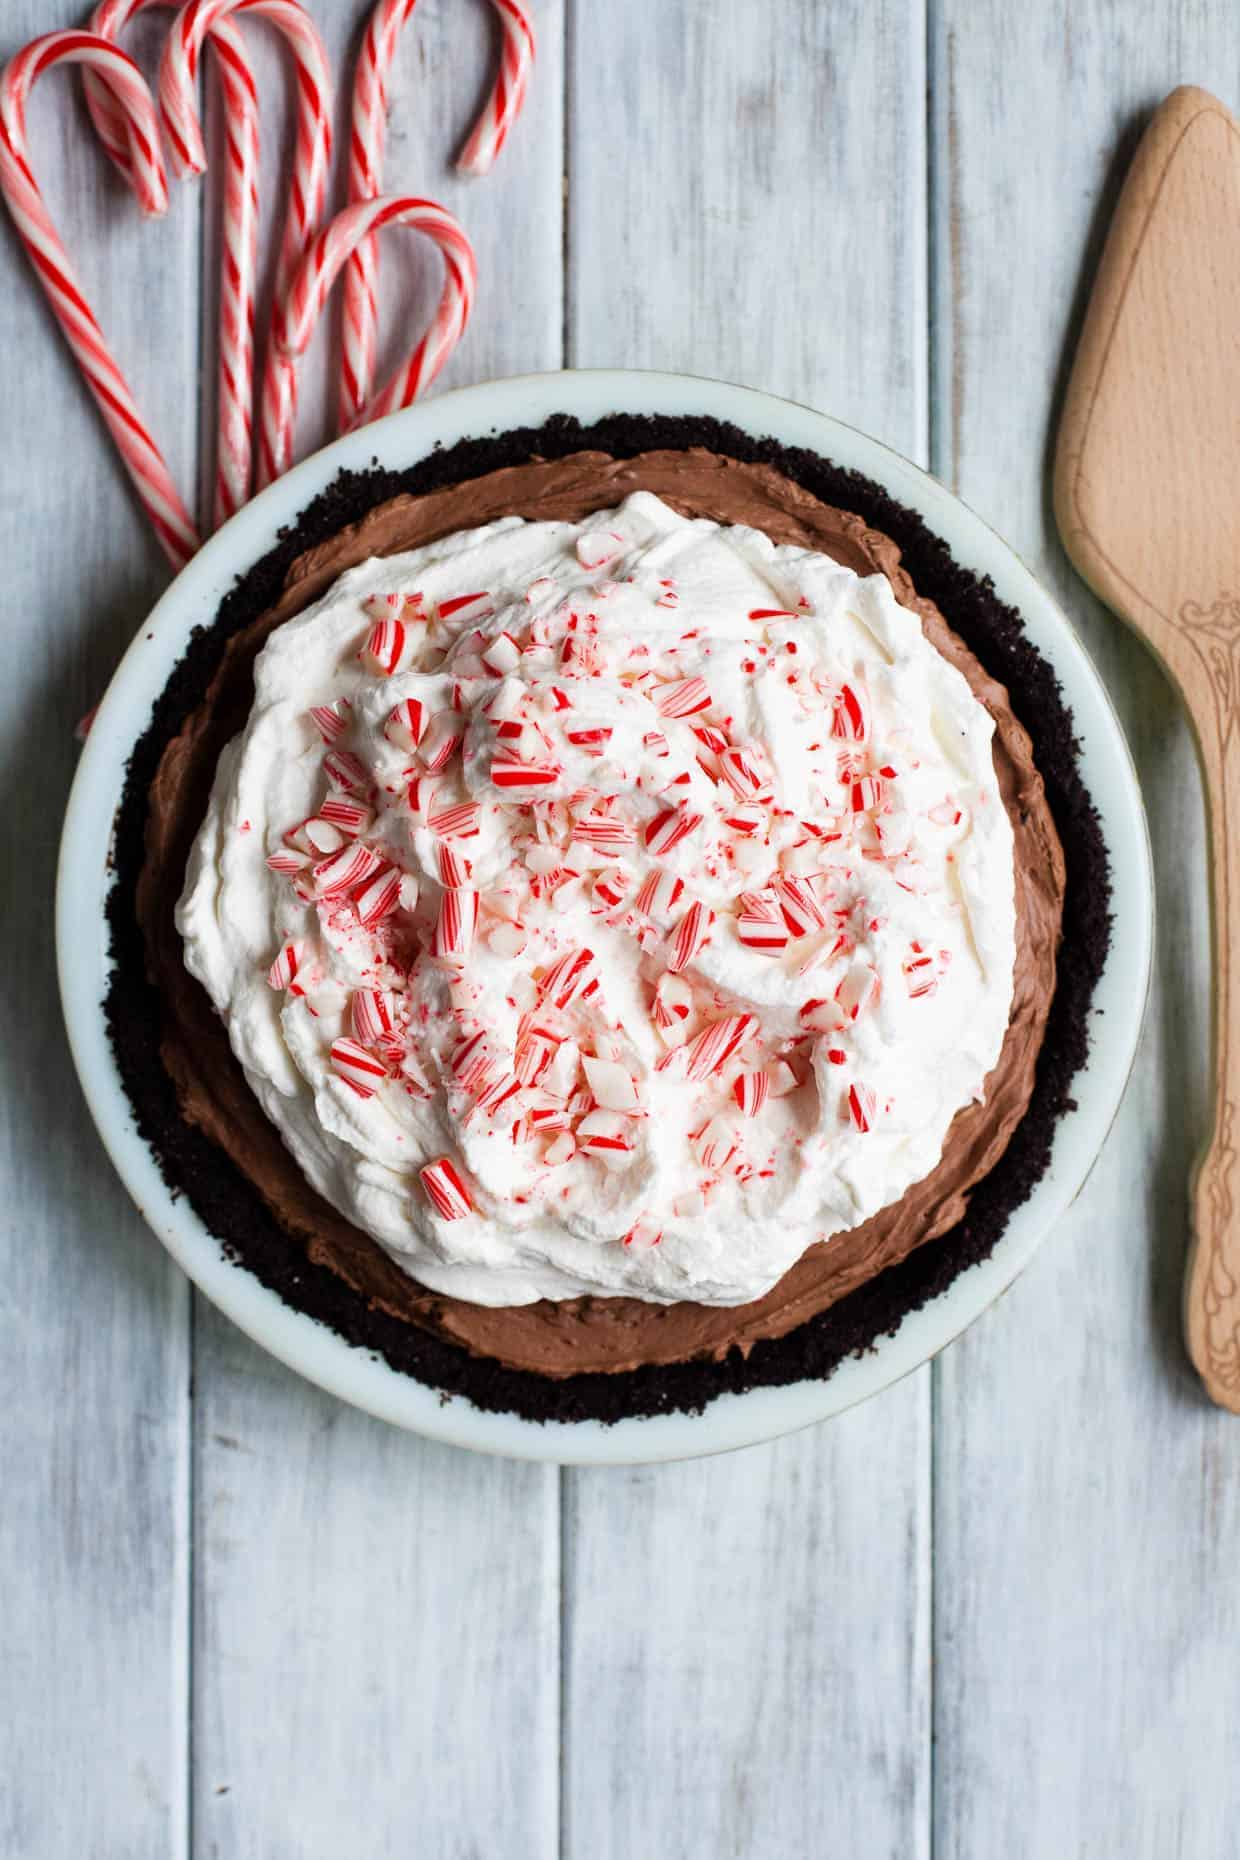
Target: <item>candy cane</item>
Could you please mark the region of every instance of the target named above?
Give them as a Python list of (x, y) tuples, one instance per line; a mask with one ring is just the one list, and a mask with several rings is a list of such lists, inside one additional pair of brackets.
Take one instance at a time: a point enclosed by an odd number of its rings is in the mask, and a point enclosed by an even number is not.
[(723, 1018), (702, 1029), (689, 1044), (686, 1050), (686, 1072), (690, 1080), (699, 1081), (719, 1074), (736, 1052), (757, 1030), (758, 1020), (755, 1015), (741, 1014)]
[(156, 217), (167, 209), (167, 189), (159, 143), (158, 125), (151, 95), (134, 62), (97, 33), (56, 32), (38, 38), (16, 55), (0, 79), (0, 189), (49, 303), (108, 428), (165, 553), (178, 569), (199, 547), (196, 529), (175, 487), (164, 458), (140, 416), (125, 377), (112, 356), (44, 204), (29, 163), (25, 119), (27, 99), (37, 79), (58, 63), (82, 64), (96, 71), (114, 96), (127, 124), (127, 164), (143, 212)]
[(653, 871), (646, 877), (634, 901), (636, 910), (659, 921), (665, 921), (678, 902), (684, 891), (683, 881), (671, 873)]
[(732, 1095), (742, 1114), (748, 1117), (757, 1117), (770, 1095), (771, 1080), (765, 1071), (741, 1071), (733, 1082)]
[(331, 146), (332, 86), (330, 68), (322, 40), (304, 8), (294, 0), (191, 0), (177, 20), (164, 49), (159, 76), (160, 111), (172, 146), (174, 167), (180, 176), (204, 174), (206, 161), (196, 95), (196, 73), (203, 42), (225, 15), (251, 12), (276, 27), (288, 41), (297, 65), (298, 114), (292, 187), (277, 266), (273, 315), (264, 369), (256, 481), (260, 488), (271, 482), (288, 465), (296, 400), (295, 365), (276, 339), (278, 308), (320, 224), (325, 204)]
[(701, 902), (695, 902), (689, 908), (677, 929), (668, 958), (668, 973), (679, 975), (710, 940), (710, 933), (715, 921), (715, 913)]
[(351, 1022), (354, 1039), (363, 1046), (372, 1046), (392, 1033), (391, 998), (380, 990), (362, 989), (354, 993), (351, 1003)]
[[(431, 384), (450, 357), (465, 330), (471, 313), (476, 282), (476, 261), (471, 243), (455, 216), (433, 202), (415, 197), (395, 196), (375, 200), (337, 216), (336, 226), (342, 243), (377, 233), (385, 224), (406, 224), (432, 238), (440, 250), (445, 270), (443, 290), (429, 329), (375, 397), (354, 417), (353, 427), (360, 426), (414, 402)], [(482, 603), (478, 613), (458, 614), (457, 618), (484, 618), (491, 610), (486, 595), (469, 597)], [(338, 265), (324, 259), (331, 271), (324, 288), (328, 290)], [(356, 236), (348, 216), (352, 211), (359, 215)], [(446, 619), (450, 608), (442, 603), (439, 616)]]
[(366, 847), (355, 842), (348, 842), (340, 849), (314, 865), (310, 870), (318, 896), (328, 900), (339, 897), (366, 884), (380, 869), (382, 862), (378, 854)]
[[(291, 371), (307, 347), (335, 279), (358, 244), (388, 225), (406, 225), (431, 237), (441, 250), (446, 274), (441, 301), (428, 330), (378, 395), (365, 408), (354, 424), (367, 423), (411, 402), (432, 382), (458, 342), (471, 312), (477, 266), (469, 240), (454, 215), (427, 199), (394, 195), (344, 209), (317, 235), (285, 294), (277, 302), (273, 326), (275, 359)], [(260, 464), (272, 478), (288, 467), (297, 382), (293, 373), (284, 400), (271, 396), (264, 381)]]
[(352, 707), (347, 699), (338, 699), (329, 704), (312, 707), (309, 714), (322, 740), (329, 747), (337, 741), (347, 728)]
[(700, 676), (665, 685), (656, 697), (656, 707), (662, 716), (677, 719), (693, 715), (710, 707), (713, 701), (712, 695), (704, 680)]
[[(376, 199), (381, 194), (386, 130), (387, 84), (400, 32), (413, 11), (415, 0), (380, 0), (371, 14), (355, 70), (349, 150), (348, 203), (355, 206)], [(341, 432), (361, 423), (361, 416), (372, 391), (376, 362), (378, 251), (376, 238), (368, 235), (348, 258), (343, 290), (342, 345), (339, 422)], [(528, 18), (512, 1), (497, 0), (506, 33), (500, 71), (494, 91), (475, 125), (459, 165), (468, 172), (483, 173), (490, 167), (521, 107), (534, 53), (533, 33)]]
[[(380, 196), (386, 135), (387, 81), (400, 32), (416, 0), (380, 0), (370, 17), (354, 75), (348, 173), (348, 203), (353, 206)], [(365, 405), (372, 388), (376, 361), (378, 241), (371, 235), (360, 242), (348, 259), (343, 298), (339, 430), (347, 431)]]
[(586, 948), (570, 951), (558, 960), (541, 980), (540, 989), (543, 999), (562, 1012), (577, 997), (587, 998), (597, 991), (598, 984), (594, 951)]
[(375, 622), (360, 655), (367, 668), (379, 675), (392, 676), (401, 668), (408, 647), (408, 632), (403, 622), (395, 619), (382, 619)]
[(386, 1077), (386, 1066), (354, 1040), (343, 1037), (336, 1040), (330, 1048), (329, 1059), (332, 1071), (361, 1098), (368, 1099), (374, 1096), (377, 1088)]
[[(212, 40), (223, 85), (226, 135), (226, 178), (223, 194), (223, 255), (220, 271), (217, 436), (214, 500), (214, 523), (221, 524), (249, 498), (252, 447), (253, 333), (257, 262), (259, 149), (257, 96), (253, 74), (242, 38), (226, 17), (213, 27)], [(124, 119), (96, 74), (89, 70), (83, 75), (88, 111), (106, 151), (126, 179), (131, 179)], [(104, 0), (91, 18), (92, 30), (113, 41), (135, 13), (150, 6), (172, 4), (175, 0)]]
[(370, 785), (370, 778), (366, 767), (358, 757), (350, 751), (332, 746), (322, 758), (323, 772), (331, 785), (342, 792), (359, 795), (366, 793)]
[(423, 1166), (419, 1173), (423, 1189), (432, 1206), (442, 1219), (450, 1221), (465, 1218), (472, 1209), (473, 1204), (468, 1189), (454, 1163), (445, 1155)]
[(270, 967), (267, 978), (268, 986), (274, 990), (281, 991), (290, 989), (305, 961), (305, 945), (298, 939), (283, 946)]
[(673, 807), (665, 810), (648, 822), (644, 830), (644, 842), (648, 850), (656, 856), (661, 856), (671, 851), (701, 825), (703, 815)]
[(426, 730), (429, 717), (425, 707), (419, 699), (408, 699), (402, 701), (390, 714), (384, 726), (384, 737), (396, 746), (410, 752), (417, 748)]
[(388, 864), (380, 866), (372, 879), (360, 890), (355, 893), (353, 901), (359, 921), (364, 928), (374, 928), (399, 907), (400, 899), (401, 873), (394, 865)]
[(476, 175), (486, 175), (501, 150), (511, 127), (522, 107), (535, 53), (534, 34), (529, 16), (517, 0), (492, 0), (499, 14), (503, 38), (500, 67), (494, 88), (466, 143), (457, 164), (461, 172)]
[(866, 1133), (872, 1129), (877, 1113), (877, 1098), (873, 1089), (860, 1081), (849, 1086), (847, 1097), (848, 1113), (854, 1127), (861, 1133)]

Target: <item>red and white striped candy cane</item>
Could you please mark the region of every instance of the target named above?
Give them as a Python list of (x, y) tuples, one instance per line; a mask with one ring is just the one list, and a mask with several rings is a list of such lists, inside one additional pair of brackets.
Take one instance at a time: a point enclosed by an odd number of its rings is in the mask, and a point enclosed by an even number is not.
[(437, 1213), (445, 1220), (455, 1220), (465, 1218), (473, 1208), (471, 1196), (456, 1166), (448, 1156), (442, 1156), (420, 1169), (420, 1179), (427, 1198)]
[[(226, 180), (223, 192), (223, 255), (220, 271), (217, 436), (213, 519), (218, 526), (249, 498), (252, 448), (253, 338), (257, 263), (259, 146), (257, 92), (244, 41), (227, 18), (217, 21), (211, 36), (223, 85), (226, 138)], [(127, 180), (131, 178), (124, 118), (96, 74), (87, 69), (83, 79), (89, 113), (106, 151)], [(91, 18), (92, 29), (107, 39), (116, 39), (134, 14), (153, 5), (175, 4), (175, 0), (103, 0)]]
[[(377, 394), (354, 416), (353, 427), (360, 426), (412, 403), (426, 390), (451, 356), (469, 321), (476, 287), (476, 259), (469, 239), (456, 217), (433, 201), (409, 196), (389, 196), (376, 199), (338, 215), (332, 229), (340, 243), (342, 258), (325, 257), (321, 260), (327, 291), (354, 239), (372, 237), (387, 224), (408, 225), (430, 237), (438, 247), (446, 270), (440, 301), (427, 331)], [(348, 216), (357, 213), (356, 231)]]
[[(381, 0), (371, 14), (354, 73), (348, 171), (348, 201), (351, 206), (377, 198), (381, 192), (384, 150), (386, 137), (387, 79), (401, 29), (413, 10), (416, 0)], [(372, 389), (376, 359), (378, 247), (372, 235), (361, 241), (348, 260), (343, 298), (339, 430), (347, 431), (366, 403)]]
[(522, 107), (535, 53), (534, 35), (529, 15), (518, 0), (492, 0), (499, 15), (503, 38), (500, 67), (493, 90), (468, 139), (456, 166), (462, 172), (481, 176), (489, 171)]
[[(174, 167), (179, 175), (203, 174), (206, 162), (196, 95), (196, 73), (203, 42), (225, 15), (247, 13), (266, 20), (284, 35), (296, 60), (298, 108), (293, 178), (275, 280), (275, 303), (280, 304), (319, 226), (324, 211), (331, 150), (332, 83), (329, 62), (319, 33), (298, 0), (192, 0), (178, 17), (164, 49), (159, 76), (160, 111), (172, 146)], [(256, 482), (260, 489), (279, 475), (289, 462), (296, 393), (295, 364), (277, 345), (274, 311), (263, 375)], [(277, 464), (269, 442), (273, 434), (282, 434), (283, 464)]]
[(128, 169), (143, 212), (157, 216), (166, 210), (167, 191), (154, 104), (140, 72), (131, 59), (98, 34), (70, 31), (41, 36), (16, 55), (0, 79), (0, 189), (46, 296), (103, 417), (164, 551), (177, 569), (196, 551), (199, 538), (160, 451), (140, 415), (127, 382), (111, 353), (44, 204), (29, 163), (25, 119), (26, 104), (33, 85), (47, 70), (64, 63), (81, 64), (97, 72), (115, 99), (126, 123)]
[[(387, 81), (401, 31), (417, 0), (379, 0), (371, 15), (355, 69), (349, 150), (348, 203), (354, 205), (372, 201), (382, 192), (387, 103)], [(361, 241), (348, 260), (343, 293), (339, 425), (342, 432), (359, 423), (372, 390), (376, 364), (378, 249), (374, 236)], [(504, 26), (504, 44), (497, 83), (475, 126), (459, 165), (470, 172), (483, 173), (490, 167), (522, 105), (534, 48), (532, 27), (524, 11), (509, 0), (496, 0)]]
[[(431, 237), (441, 250), (445, 269), (444, 293), (428, 330), (355, 423), (367, 423), (413, 401), (435, 377), (449, 357), (469, 320), (476, 280), (476, 264), (472, 246), (456, 218), (437, 203), (417, 197), (393, 195), (343, 209), (315, 238), (285, 296), (277, 302), (273, 325), (274, 349), (291, 369), (309, 343), (335, 279), (358, 244), (387, 225), (406, 225)], [(264, 388), (261, 449), (273, 477), (285, 470), (290, 460), (296, 377), (285, 404), (277, 405)]]

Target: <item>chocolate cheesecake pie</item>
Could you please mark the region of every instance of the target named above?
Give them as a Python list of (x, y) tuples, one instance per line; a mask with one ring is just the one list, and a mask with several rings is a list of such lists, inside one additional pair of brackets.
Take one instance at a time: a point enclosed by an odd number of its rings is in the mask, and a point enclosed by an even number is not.
[(987, 1253), (1040, 1174), (1086, 1047), (1086, 1012), (1107, 945), (1107, 858), (1056, 682), (1013, 613), (877, 484), (714, 422), (633, 416), (466, 441), (408, 470), (341, 476), (196, 634), (135, 751), (118, 826), (109, 1022), (126, 1087), (163, 1168), (243, 1270), (405, 1372), (486, 1406), (567, 1419), (699, 1406), (717, 1392), (829, 1373)]

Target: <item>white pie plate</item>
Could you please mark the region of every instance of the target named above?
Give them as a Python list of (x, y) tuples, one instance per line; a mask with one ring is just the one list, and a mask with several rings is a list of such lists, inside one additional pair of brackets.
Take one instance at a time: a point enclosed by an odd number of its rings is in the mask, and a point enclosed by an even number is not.
[[(1002, 1294), (1079, 1192), (1113, 1122), (1133, 1060), (1148, 983), (1153, 915), (1150, 851), (1137, 779), (1120, 727), (1097, 673), (1065, 615), (1004, 542), (939, 483), (871, 438), (810, 409), (728, 384), (681, 376), (621, 371), (585, 371), (517, 378), (449, 393), (342, 439), (309, 459), (251, 502), (202, 548), (159, 601), (112, 678), (82, 754), (63, 829), (57, 892), (57, 955), (64, 1012), (75, 1063), (96, 1125), (120, 1175), (155, 1234), (211, 1301), (270, 1353), (335, 1395), (400, 1426), (461, 1446), (531, 1459), (584, 1463), (652, 1462), (712, 1453), (770, 1439), (833, 1415), (889, 1386), (942, 1349)], [(210, 621), (227, 590), (342, 467), (407, 466), (458, 438), (540, 423), (562, 410), (589, 421), (615, 412), (708, 415), (816, 452), (879, 481), (945, 539), (960, 563), (992, 578), (999, 597), (1019, 608), (1030, 636), (1052, 663), (1076, 718), (1085, 780), (1102, 819), (1113, 867), (1113, 939), (1095, 1003), (1090, 1061), (1073, 1086), (1078, 1107), (1057, 1126), (1050, 1167), (986, 1261), (963, 1272), (946, 1291), (862, 1357), (847, 1360), (828, 1379), (719, 1397), (701, 1413), (599, 1422), (543, 1423), (482, 1411), (462, 1397), (446, 1398), (288, 1306), (250, 1274), (232, 1263), (184, 1197), (174, 1198), (136, 1127), (108, 1041), (102, 1005), (110, 968), (104, 906), (110, 886), (109, 846), (129, 754), (194, 627)]]

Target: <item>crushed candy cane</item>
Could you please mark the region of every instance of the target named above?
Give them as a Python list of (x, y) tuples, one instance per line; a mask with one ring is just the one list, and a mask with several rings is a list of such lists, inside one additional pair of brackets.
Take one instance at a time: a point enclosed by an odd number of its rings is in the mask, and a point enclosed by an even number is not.
[[(254, 719), (211, 807), (221, 813), (244, 776), (247, 898), (206, 841), (181, 910), (188, 950), (222, 1011), (259, 1015), (240, 983), (248, 974), (265, 1019), (246, 1052), (279, 1051), (268, 1067), (288, 1147), (331, 1174), (329, 1200), (363, 1226), (372, 1193), (383, 1207), (381, 1244), (427, 1287), (487, 1303), (603, 1291), (734, 1304), (762, 1294), (815, 1238), (867, 1218), (935, 1167), (953, 1112), (979, 1094), (1006, 1029), (1014, 936), (1011, 830), (995, 785), (989, 716), (879, 575), (860, 577), (812, 552), (686, 520), (643, 492), (578, 524), (527, 526), (514, 520), (350, 571), (292, 631), (277, 627), (260, 658)], [(289, 720), (285, 766), (258, 726), (278, 703)], [(279, 796), (282, 818), (264, 818), (262, 795)], [(290, 1065), (311, 1090), (289, 1091)]]

